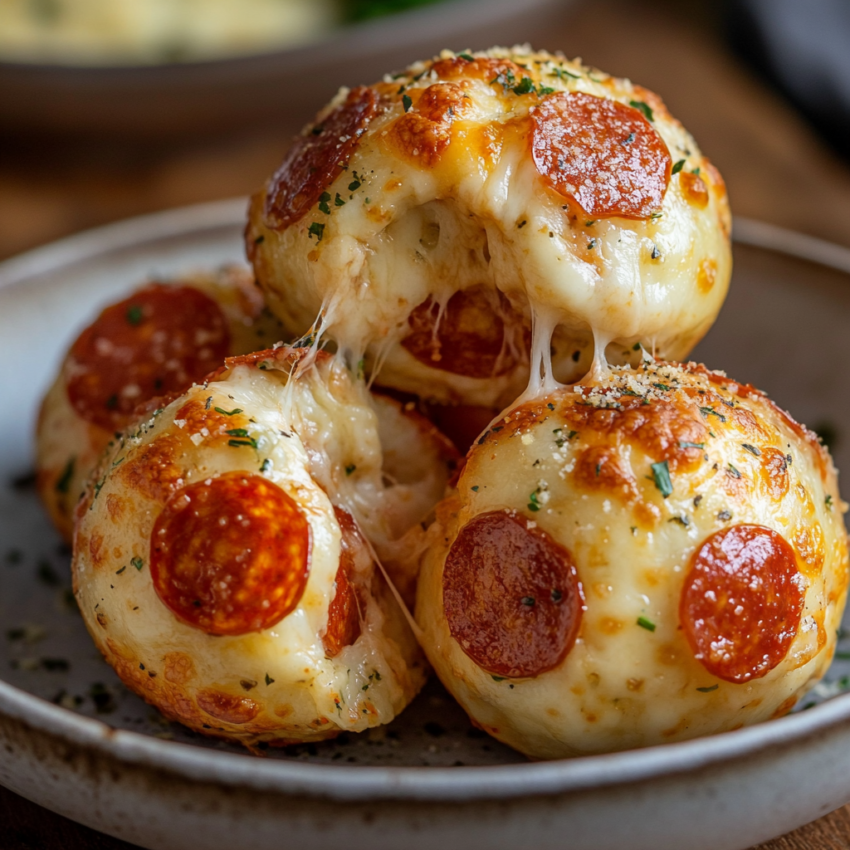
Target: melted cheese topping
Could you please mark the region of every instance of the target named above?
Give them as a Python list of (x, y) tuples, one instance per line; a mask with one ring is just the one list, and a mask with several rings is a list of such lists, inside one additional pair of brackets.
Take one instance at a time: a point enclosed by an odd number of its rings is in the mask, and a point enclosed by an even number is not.
[[(36, 463), (38, 492), (55, 525), (66, 540), (71, 538), (74, 507), (82, 494), (87, 480), (104, 449), (115, 438), (114, 429), (106, 429), (81, 416), (69, 399), (69, 382), (75, 371), (70, 351), (64, 359), (58, 375), (42, 402), (36, 433)], [(229, 355), (237, 355), (267, 347), (283, 337), (283, 328), (265, 309), (251, 276), (246, 270), (236, 267), (226, 267), (214, 273), (199, 272), (166, 282), (172, 285), (192, 287), (212, 298), (221, 310), (226, 320), (229, 334)], [(188, 315), (187, 320), (191, 329), (193, 318)]]
[[(521, 336), (533, 334), (535, 352), (553, 350), (553, 374), (561, 381), (574, 381), (588, 370), (596, 348), (615, 363), (640, 362), (632, 350), (638, 342), (661, 357), (682, 359), (710, 327), (725, 297), (731, 268), (728, 207), (723, 181), (688, 134), (652, 92), (558, 57), (516, 48), (456, 57), (448, 52), (373, 86), (374, 116), (357, 123), (354, 109), (368, 115), (364, 90), (342, 91), (296, 143), (329, 172), (329, 180), (297, 195), (298, 211), (282, 216), (275, 206), (285, 194), (296, 195), (304, 173), (314, 174), (302, 160), (289, 161), (253, 201), (245, 243), (270, 306), (291, 333), (305, 333), (316, 321), (354, 362), (366, 353), (367, 368), (380, 369), (381, 383), (441, 400), (502, 407), (518, 396), (530, 377), (527, 344), (508, 370), (484, 379), (451, 372), (452, 350), (444, 346), (441, 367), (414, 356), (400, 344), (410, 332), (410, 313), (430, 299), (442, 312), (455, 292), (485, 285), (505, 294)], [(542, 105), (565, 95), (587, 95), (622, 105), (639, 131), (638, 142), (670, 152), (659, 207), (643, 206), (638, 215), (589, 214), (575, 200), (556, 188), (535, 161), (532, 141)], [(618, 127), (602, 128), (603, 143), (616, 154), (635, 141), (635, 133), (611, 139)], [(309, 152), (312, 137), (324, 144), (324, 122), (343, 133), (336, 147)], [(594, 172), (598, 191), (612, 179), (602, 163)], [(546, 364), (532, 357), (532, 381)]]
[[(288, 348), (240, 358), (144, 422), (106, 454), (79, 509), (74, 548), (74, 582), (80, 609), (98, 646), (128, 686), (171, 717), (199, 731), (249, 743), (319, 740), (345, 730), (358, 731), (390, 721), (414, 696), (424, 680), (424, 667), (416, 641), (366, 546), (349, 543), (360, 623), (358, 638), (329, 659), (323, 643), (341, 555), (341, 527), (334, 508), (347, 510), (377, 548), (389, 553), (421, 544), (421, 522), (444, 492), (453, 459), (444, 440), (389, 400), (378, 401), (379, 416), (361, 383), (352, 382), (347, 372), (324, 354), (311, 367)], [(213, 636), (178, 619), (159, 597), (153, 585), (149, 565), (154, 525), (166, 502), (188, 486), (217, 481), (231, 473), (262, 477), (280, 488), (308, 521), (312, 547), (306, 586), (294, 610), (269, 627), (238, 635)], [(385, 438), (390, 456), (385, 459), (379, 434)], [(410, 577), (393, 572), (400, 584)]]
[[(813, 436), (755, 390), (697, 366), (647, 363), (640, 369), (616, 369), (604, 380), (556, 393), (517, 408), (498, 423), (471, 449), (453, 495), (440, 506), (422, 562), (416, 612), (428, 656), (443, 682), (474, 720), (497, 738), (535, 758), (551, 758), (640, 747), (733, 729), (786, 713), (827, 669), (834, 650), (848, 583), (847, 544), (835, 471), (827, 454)], [(476, 516), (511, 511), (570, 555), (583, 591), (584, 605), (578, 636), (559, 665), (534, 677), (513, 679), (493, 675), (477, 665), (453, 636), (444, 608), (444, 566), (460, 533)], [(804, 590), (802, 612), (772, 670), (751, 672), (749, 680), (738, 683), (714, 676), (710, 663), (699, 661), (685, 635), (706, 626), (681, 621), (680, 605), (694, 555), (715, 533), (753, 524), (782, 537), (795, 558), (794, 585)], [(751, 625), (763, 614), (742, 606), (736, 615)], [(753, 633), (771, 629), (767, 619)]]

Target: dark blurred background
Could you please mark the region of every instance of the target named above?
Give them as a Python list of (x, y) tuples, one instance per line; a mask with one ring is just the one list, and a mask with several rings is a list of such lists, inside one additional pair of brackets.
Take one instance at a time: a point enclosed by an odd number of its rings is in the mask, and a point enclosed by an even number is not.
[[(756, 217), (850, 246), (850, 175), (847, 170), (850, 85), (850, 2), (846, 0), (605, 0), (557, 0), (510, 20), (507, 30), (492, 26), (486, 5), (476, 7), (476, 20), (460, 20), (459, 5), (444, 6), (442, 30), (418, 22), (381, 39), (357, 29), (327, 52), (316, 73), (302, 56), (294, 65), (266, 63), (262, 83), (250, 85), (257, 61), (145, 69), (146, 78), (127, 68), (87, 75), (76, 69), (48, 69), (21, 94), (21, 69), (0, 61), (0, 258), (73, 232), (132, 215), (252, 192), (277, 165), (292, 134), (337, 84), (368, 82), (386, 56), (397, 64), (421, 57), (417, 42), (463, 48), (485, 48), (500, 32), (502, 41), (532, 40), (536, 45), (578, 57), (611, 73), (628, 77), (659, 92), (725, 175), (735, 214)], [(175, 107), (188, 77), (192, 86), (207, 86), (207, 94)], [(15, 96), (24, 116), (2, 106)], [(290, 76), (276, 85), (274, 73)]]

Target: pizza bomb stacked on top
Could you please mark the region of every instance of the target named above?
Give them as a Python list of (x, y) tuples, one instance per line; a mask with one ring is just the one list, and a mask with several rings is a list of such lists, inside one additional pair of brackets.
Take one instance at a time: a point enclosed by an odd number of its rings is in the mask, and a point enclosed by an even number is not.
[[(68, 519), (72, 495), (101, 446), (107, 446), (74, 513), (74, 576), (77, 598), (95, 642), (125, 682), (166, 714), (200, 731), (255, 745), (315, 740), (388, 722), (413, 698), (425, 676), (414, 632), (435, 670), (476, 724), (521, 751), (540, 759), (637, 747), (730, 729), (787, 712), (829, 665), (847, 590), (848, 556), (835, 469), (816, 439), (758, 391), (683, 359), (709, 328), (723, 303), (730, 275), (729, 214), (723, 180), (655, 94), (560, 57), (518, 48), (437, 57), (375, 84), (342, 91), (300, 136), (250, 208), (245, 241), (259, 287), (292, 345), (226, 360), (226, 354), (261, 346), (250, 320), (245, 345), (227, 337), (227, 322), (193, 306), (194, 326), (160, 335), (155, 324), (165, 287), (147, 288), (153, 306), (138, 307), (139, 293), (107, 311), (77, 342), (44, 407), (39, 431), (41, 491), (53, 514)], [(413, 410), (419, 405), (470, 450), (454, 477), (455, 452), (439, 430)]]
[(342, 91), (295, 142), (279, 169), (252, 201), (245, 245), (271, 309), (294, 336), (316, 329), (356, 362), (363, 356), (382, 384), (446, 402), (499, 406), (510, 404), (542, 370), (561, 381), (574, 381), (586, 374), (594, 357), (639, 364), (638, 343), (662, 358), (684, 358), (709, 328), (725, 298), (731, 269), (729, 211), (722, 177), (656, 95), (647, 90), (548, 53), (496, 49), (483, 53), (453, 55), (415, 65), (376, 84)]

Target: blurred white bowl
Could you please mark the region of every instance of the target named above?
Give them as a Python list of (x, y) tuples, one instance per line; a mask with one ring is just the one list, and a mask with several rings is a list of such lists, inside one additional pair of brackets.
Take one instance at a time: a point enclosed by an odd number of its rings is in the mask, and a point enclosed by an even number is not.
[(440, 3), (338, 29), (310, 44), (274, 52), (215, 60), (158, 65), (98, 67), (0, 62), (0, 132), (14, 134), (53, 133), (144, 141), (227, 133), (264, 125), (298, 127), (307, 121), (341, 86), (373, 82), (383, 74), (443, 50), (484, 49), (493, 45), (535, 41), (551, 51), (562, 47), (541, 41), (573, 0), (446, 0)]

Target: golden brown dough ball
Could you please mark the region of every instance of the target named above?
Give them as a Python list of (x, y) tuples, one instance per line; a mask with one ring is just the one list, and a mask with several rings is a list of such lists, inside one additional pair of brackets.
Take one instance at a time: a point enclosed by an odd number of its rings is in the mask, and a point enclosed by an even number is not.
[(292, 334), (306, 334), (311, 327), (336, 341), (353, 363), (364, 357), (382, 384), (442, 401), (501, 407), (513, 400), (539, 372), (552, 356), (556, 378), (572, 382), (587, 372), (595, 352), (615, 362), (638, 362), (637, 343), (661, 357), (682, 359), (710, 327), (724, 299), (730, 274), (729, 213), (723, 179), (655, 93), (550, 53), (498, 48), (474, 54), (445, 53), (372, 85), (343, 90), (298, 137), (280, 167), (253, 200), (246, 236), (247, 250), (270, 307)]
[(477, 724), (504, 742), (537, 759), (606, 752), (676, 741), (736, 728), (787, 713), (830, 664), (846, 595), (849, 571), (843, 510), (832, 461), (817, 439), (757, 390), (699, 366), (648, 362), (638, 368), (616, 368), (596, 380), (521, 405), (492, 427), (470, 451), (452, 495), (439, 506), (419, 579), (416, 616), (424, 634), (423, 646), (441, 679)]
[(36, 431), (37, 490), (58, 531), (70, 541), (74, 508), (92, 468), (109, 441), (129, 423), (136, 407), (157, 396), (179, 393), (220, 365), (226, 357), (267, 347), (283, 338), (283, 328), (264, 308), (262, 298), (248, 271), (235, 267), (227, 267), (215, 272), (194, 274), (167, 281), (150, 282), (127, 297), (106, 307), (92, 324), (85, 328), (68, 351), (57, 377), (43, 401)]
[(333, 358), (290, 348), (233, 358), (221, 370), (136, 425), (105, 454), (80, 505), (75, 530), (73, 572), (76, 598), (96, 645), (127, 686), (172, 718), (199, 732), (254, 745), (318, 740), (387, 723), (407, 705), (425, 681), (425, 663), (411, 630), (375, 559), (377, 552), (396, 583), (405, 581), (395, 562), (422, 542), (422, 525), (445, 490), (455, 455), (435, 429), (391, 400), (373, 398)]

